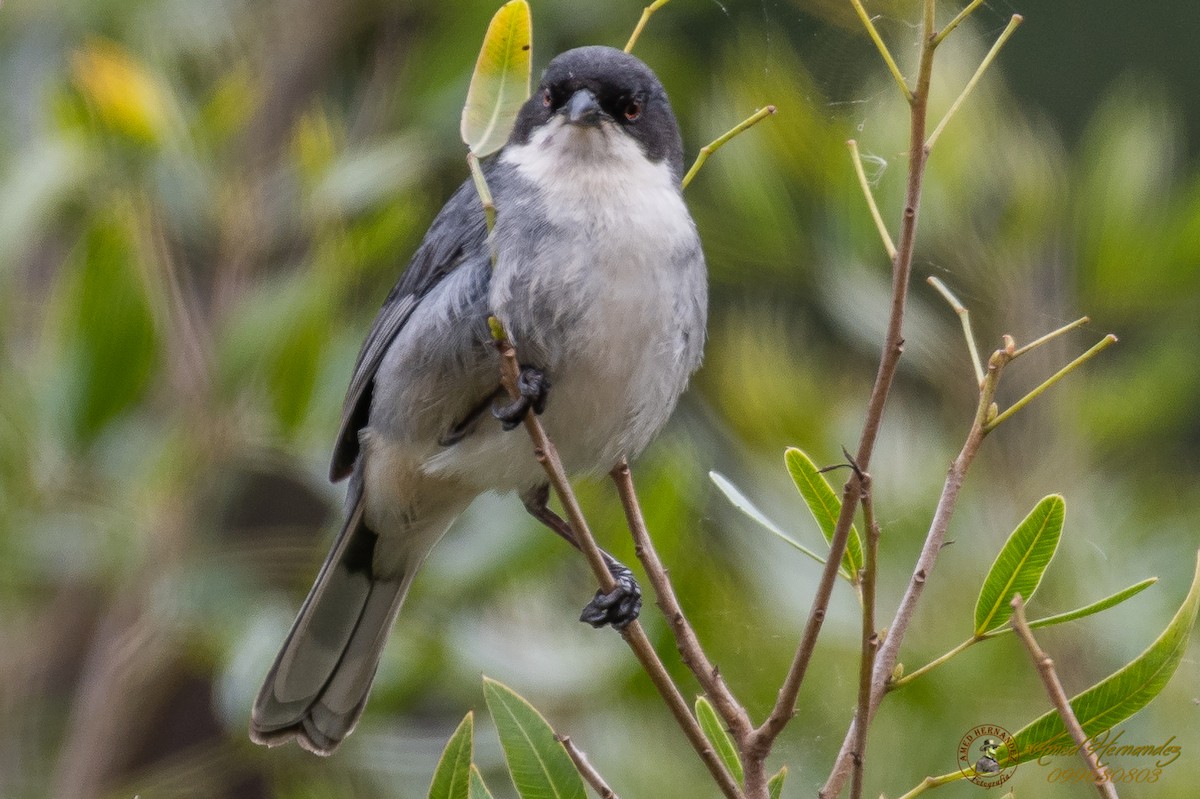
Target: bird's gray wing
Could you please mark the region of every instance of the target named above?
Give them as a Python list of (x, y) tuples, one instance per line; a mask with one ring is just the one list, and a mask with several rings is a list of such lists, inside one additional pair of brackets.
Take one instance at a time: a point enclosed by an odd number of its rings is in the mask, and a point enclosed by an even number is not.
[(487, 246), (486, 222), (473, 182), (467, 180), (460, 186), (435, 219), (407, 268), (384, 302), (360, 351), (343, 406), (342, 418), (333, 453), (330, 469), (330, 479), (336, 482), (350, 474), (360, 450), (359, 432), (368, 422), (375, 375), (391, 343), (424, 297), (445, 277)]

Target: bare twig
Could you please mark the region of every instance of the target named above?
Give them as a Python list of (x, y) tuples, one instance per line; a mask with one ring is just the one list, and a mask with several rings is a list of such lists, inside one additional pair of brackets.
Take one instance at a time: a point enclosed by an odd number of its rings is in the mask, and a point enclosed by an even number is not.
[(914, 94), (908, 85), (886, 45), (882, 39), (862, 4), (861, 0), (850, 0), (869, 35), (885, 62), (889, 70), (905, 98), (911, 103), (914, 101)]
[(659, 9), (666, 4), (670, 0), (656, 0), (644, 8), (641, 16), (624, 48), (625, 53), (631, 52), (637, 41), (643, 31), (651, 16)]
[(1078, 328), (1090, 322), (1090, 317), (1084, 316), (1045, 335), (1017, 349), (1014, 353), (1014, 359), (1023, 355), (1028, 352), (1041, 346), (1070, 331)]
[(966, 7), (942, 30), (935, 36), (934, 41), (935, 46), (939, 45), (953, 30), (975, 11), (978, 6), (982, 4), (983, 0), (972, 0), (972, 2)]
[[(924, 144), (927, 107), (933, 60), (932, 0), (926, 0), (925, 24), (916, 91), (910, 92), (903, 86), (910, 101), (910, 135), (909, 172), (898, 251), (893, 263), (892, 302), (882, 356), (870, 397), (856, 459), (860, 470), (868, 471), (882, 419), (885, 405), (903, 349), (903, 321), (914, 250), (924, 172), (928, 151)], [(842, 507), (830, 544), (830, 551), (799, 646), (772, 711), (752, 737), (748, 753), (753, 758), (765, 759), (775, 738), (795, 713), (795, 702), (823, 623), (829, 599), (846, 546), (863, 487), (856, 473), (848, 480), (843, 493)]]
[[(639, 623), (635, 621), (624, 628), (621, 633), (659, 692), (681, 728), (727, 799), (744, 799), (741, 790), (705, 736), (684, 698), (670, 676)], [(535, 414), (531, 413), (525, 417), (525, 425), (534, 446), (534, 451), (567, 515), (567, 520), (602, 590), (609, 592), (614, 589), (615, 583), (583, 515), (556, 450)], [(519, 369), (515, 351), (507, 337), (498, 335), (496, 345), (501, 357), (502, 382), (512, 398), (516, 399), (519, 395), (517, 384)], [(492, 333), (502, 333), (497, 322)]]
[(607, 784), (595, 768), (589, 761), (584, 753), (577, 747), (569, 736), (558, 736), (558, 739), (562, 744), (582, 777), (597, 793), (603, 799), (618, 799), (617, 795)]
[(852, 139), (846, 141), (852, 155), (852, 160), (858, 180), (868, 206), (869, 211), (882, 241), (889, 259), (894, 261), (896, 254), (896, 248), (880, 212), (865, 172), (856, 140)]
[(1066, 728), (1077, 745), (1081, 755), (1094, 776), (1094, 782), (1101, 799), (1119, 799), (1116, 790), (1094, 751), (1087, 745), (1088, 738), (1075, 715), (1055, 670), (1053, 661), (1038, 644), (1026, 620), (1022, 597), (1017, 593), (1010, 604), (1015, 609), (1009, 624), (1021, 639), (1030, 655), (1049, 696)]
[(839, 794), (851, 769), (854, 746), (858, 735), (858, 726), (864, 722), (869, 725), (881, 701), (897, 659), (900, 645), (911, 622), (929, 576), (936, 564), (961, 489), (970, 466), (978, 452), (986, 435), (984, 427), (987, 422), (1000, 375), (1011, 359), (1011, 352), (1006, 348), (995, 351), (989, 361), (974, 420), (961, 451), (951, 464), (926, 538), (907, 588), (877, 655), (873, 671), (871, 699), (866, 713), (857, 717), (848, 730), (832, 772), (819, 793), (821, 799), (831, 799)]
[(711, 155), (735, 137), (756, 124), (768, 116), (773, 115), (777, 110), (775, 105), (768, 105), (753, 114), (713, 141), (701, 148), (697, 157), (681, 181), (682, 188), (686, 189), (696, 174)]
[(694, 631), (684, 614), (668, 575), (648, 533), (628, 464), (623, 458), (610, 474), (617, 488), (639, 559), (644, 567), (656, 594), (656, 601), (672, 629), (684, 664), (689, 668), (727, 726), (739, 746), (743, 744), (753, 728), (749, 716), (728, 687), (718, 669), (707, 657)]
[(989, 432), (1019, 411), (1068, 374), (1117, 341), (1116, 335), (1109, 334), (1098, 343), (1047, 379), (989, 422), (985, 428), (985, 432)]
[(971, 325), (969, 311), (945, 285), (941, 280), (933, 276), (927, 277), (927, 283), (937, 290), (952, 308), (960, 320), (977, 380), (977, 384), (981, 386), (984, 379), (983, 369)]
[[(879, 635), (875, 625), (875, 612), (878, 550), (880, 531), (875, 515), (869, 475), (862, 475), (863, 487), (862, 503), (866, 539), (863, 574), (861, 583), (862, 599), (862, 619), (859, 687), (856, 714), (864, 719), (869, 713), (874, 660), (880, 644)], [(851, 787), (851, 799), (861, 799), (869, 724), (857, 727), (854, 748)]]
[(932, 148), (950, 120), (955, 114), (971, 92), (1003, 46), (1024, 19), (1019, 15), (1013, 15), (1008, 25), (983, 60), (972, 77), (936, 127), (926, 143), (928, 148)]

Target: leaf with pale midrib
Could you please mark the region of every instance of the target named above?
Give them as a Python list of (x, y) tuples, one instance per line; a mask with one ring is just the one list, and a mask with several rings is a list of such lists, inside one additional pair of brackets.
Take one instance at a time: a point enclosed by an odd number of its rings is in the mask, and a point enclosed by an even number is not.
[(1032, 597), (1057, 549), (1061, 535), (1065, 513), (1065, 501), (1060, 495), (1051, 495), (1042, 499), (1012, 533), (997, 556), (981, 588), (974, 613), (975, 635), (980, 636), (1007, 623), (1013, 612), (1010, 602), (1018, 592), (1026, 602)]
[(509, 770), (515, 786), (522, 799), (585, 799), (584, 784), (570, 757), (550, 726), (535, 708), (511, 689), (497, 681), (484, 677), (485, 699), (496, 726)]

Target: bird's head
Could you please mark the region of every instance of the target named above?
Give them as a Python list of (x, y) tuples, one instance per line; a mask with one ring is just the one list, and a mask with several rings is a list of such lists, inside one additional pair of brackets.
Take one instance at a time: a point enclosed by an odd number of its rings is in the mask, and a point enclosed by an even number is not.
[(536, 90), (522, 108), (510, 139), (510, 144), (521, 145), (534, 144), (581, 160), (611, 158), (618, 150), (634, 143), (644, 158), (653, 163), (665, 163), (678, 180), (683, 175), (683, 153), (679, 128), (662, 84), (651, 70), (636, 57), (610, 47), (590, 46), (570, 50), (554, 58), (547, 67)]

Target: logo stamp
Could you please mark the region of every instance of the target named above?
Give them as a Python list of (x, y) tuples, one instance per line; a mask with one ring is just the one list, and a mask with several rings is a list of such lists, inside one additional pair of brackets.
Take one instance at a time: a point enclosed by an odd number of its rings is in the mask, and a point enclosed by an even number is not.
[(1016, 770), (1016, 764), (1001, 766), (1011, 760), (1014, 749), (1013, 737), (1004, 728), (990, 724), (983, 724), (973, 728), (960, 739), (957, 751), (959, 767), (964, 777), (976, 785), (987, 788), (997, 787), (1008, 781)]

